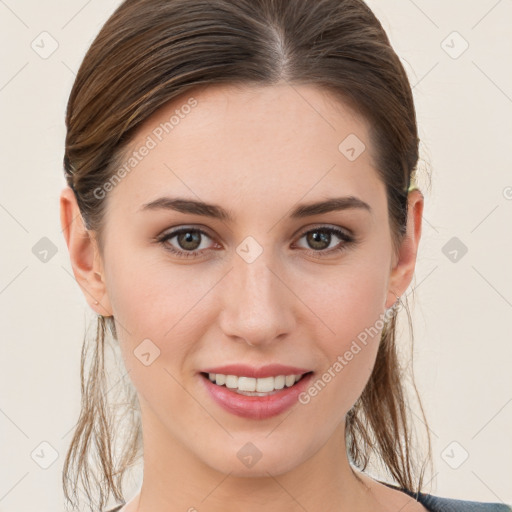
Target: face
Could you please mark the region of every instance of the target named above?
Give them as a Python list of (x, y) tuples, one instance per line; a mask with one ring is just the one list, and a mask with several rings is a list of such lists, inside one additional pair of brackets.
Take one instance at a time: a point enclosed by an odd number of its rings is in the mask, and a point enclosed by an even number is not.
[[(315, 87), (283, 85), (259, 88), (211, 87), (177, 99), (153, 115), (139, 130), (126, 155), (129, 170), (108, 194), (101, 269), (106, 284), (101, 303), (115, 319), (119, 342), (127, 370), (138, 393), (146, 439), (158, 439), (158, 451), (182, 455), (215, 470), (236, 475), (280, 474), (300, 465), (343, 431), (344, 417), (361, 394), (374, 366), (384, 312), (407, 287), (407, 274), (392, 281), (397, 255), (393, 254), (385, 188), (377, 176), (365, 121), (338, 101)], [(252, 390), (280, 387), (283, 375), (304, 375), (296, 384), (263, 396), (246, 396), (228, 388), (219, 375), (219, 384), (211, 382), (208, 373), (250, 378), (229, 380), (229, 385)], [(339, 208), (307, 208), (337, 198)], [(251, 465), (246, 456), (261, 457), (261, 462)], [(194, 206), (187, 200), (216, 206)]]

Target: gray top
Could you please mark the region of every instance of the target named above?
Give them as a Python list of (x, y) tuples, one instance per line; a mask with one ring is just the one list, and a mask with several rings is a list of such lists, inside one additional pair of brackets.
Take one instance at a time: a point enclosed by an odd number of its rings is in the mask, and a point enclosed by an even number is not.
[(412, 497), (426, 508), (429, 512), (512, 512), (512, 507), (503, 503), (489, 503), (438, 497), (432, 495), (419, 492), (415, 493), (406, 489), (382, 482), (389, 487), (402, 491)]

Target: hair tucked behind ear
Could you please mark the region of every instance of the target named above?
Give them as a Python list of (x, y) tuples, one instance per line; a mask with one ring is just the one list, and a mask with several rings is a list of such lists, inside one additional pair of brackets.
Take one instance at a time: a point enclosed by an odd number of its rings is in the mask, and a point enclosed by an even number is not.
[[(270, 86), (283, 83), (316, 85), (367, 120), (370, 138), (368, 146), (379, 177), (385, 186), (393, 248), (397, 250), (406, 230), (408, 189), (415, 176), (419, 142), (412, 91), (406, 73), (381, 24), (363, 0), (125, 0), (107, 21), (84, 57), (71, 92), (66, 113), (66, 140), (64, 167), (67, 183), (74, 191), (87, 229), (95, 232), (101, 251), (107, 196), (105, 184), (112, 184), (129, 143), (142, 123), (161, 107), (176, 99), (190, 97), (196, 89), (218, 84)], [(130, 397), (124, 420), (128, 428), (128, 441), (117, 451), (114, 434), (120, 436), (120, 422), (115, 419), (105, 372), (106, 321), (115, 339), (113, 318), (99, 321), (90, 368), (86, 371), (88, 351), (84, 348), (82, 359), (82, 410), (65, 463), (63, 479), (65, 496), (78, 499), (77, 490), (80, 479), (90, 501), (99, 496), (94, 511), (101, 509), (111, 494), (118, 500), (122, 499), (122, 477), (134, 460), (141, 441), (136, 398), (130, 382), (126, 388)], [(363, 393), (346, 418), (347, 447), (354, 464), (365, 469), (372, 456), (382, 461), (385, 469), (397, 483), (414, 491), (421, 489), (423, 474), (418, 471), (411, 439), (403, 371), (400, 367), (395, 340), (396, 320), (394, 316), (383, 331), (376, 364)], [(427, 429), (429, 461), (431, 456)]]

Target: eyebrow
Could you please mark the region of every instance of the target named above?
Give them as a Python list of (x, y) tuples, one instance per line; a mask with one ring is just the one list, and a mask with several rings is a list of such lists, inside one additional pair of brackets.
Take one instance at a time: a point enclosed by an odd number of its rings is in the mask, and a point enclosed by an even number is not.
[[(219, 205), (211, 204), (196, 200), (184, 198), (172, 197), (162, 197), (147, 203), (143, 204), (140, 210), (144, 211), (161, 210), (159, 209), (179, 211), (178, 212), (204, 216), (224, 221), (233, 222), (234, 218), (231, 213)], [(356, 197), (352, 196), (331, 198), (326, 200), (298, 205), (292, 211), (290, 215), (291, 219), (301, 219), (307, 217), (330, 212), (354, 209), (361, 209), (372, 213), (372, 209), (367, 203)]]

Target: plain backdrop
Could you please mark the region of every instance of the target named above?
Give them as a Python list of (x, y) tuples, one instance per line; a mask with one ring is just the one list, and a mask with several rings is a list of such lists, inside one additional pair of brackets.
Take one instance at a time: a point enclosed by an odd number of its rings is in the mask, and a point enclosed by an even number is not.
[[(511, 234), (512, 208), (512, 2), (508, 0), (369, 0), (369, 4), (382, 22), (409, 75), (415, 97), (421, 141), (420, 175), (432, 174), (432, 188), (425, 188), (424, 226), (415, 279), (408, 292), (414, 288), (414, 370), (431, 429), (434, 463), (429, 489), (436, 495), (475, 500), (512, 503), (512, 238)], [(65, 183), (62, 170), (65, 106), (77, 69), (91, 41), (120, 1), (108, 0), (70, 1), (0, 0), (0, 173), (1, 264), (0, 269), (1, 352), (0, 363), (0, 512), (63, 511), (61, 483), (62, 464), (80, 406), (79, 367), (81, 344), (86, 325), (94, 318), (73, 276), (59, 220), (59, 194)], [(401, 347), (411, 346), (408, 333), (400, 338)]]

